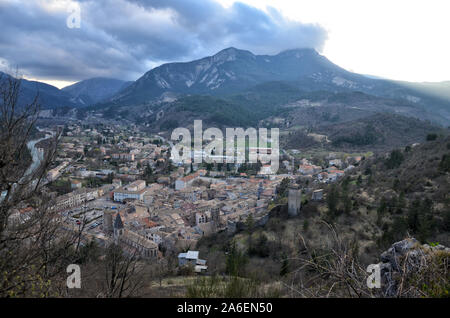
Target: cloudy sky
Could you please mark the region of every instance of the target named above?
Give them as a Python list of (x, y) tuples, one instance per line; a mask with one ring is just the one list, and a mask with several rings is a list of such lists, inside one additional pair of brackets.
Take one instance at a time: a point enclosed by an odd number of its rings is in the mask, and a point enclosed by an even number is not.
[[(134, 80), (151, 68), (165, 62), (186, 61), (211, 55), (224, 48), (231, 46), (249, 50), (257, 54), (274, 54), (289, 48), (312, 47), (328, 57), (333, 62), (351, 71), (395, 79), (415, 81), (435, 81), (450, 80), (450, 42), (447, 34), (450, 29), (450, 21), (447, 17), (449, 6), (446, 0), (417, 1), (413, 0), (379, 0), (375, 1), (349, 0), (241, 0), (44, 0), (0, 0), (0, 70), (7, 70), (18, 66), (26, 78), (44, 81), (61, 87), (78, 80), (99, 76)], [(79, 7), (80, 25), (77, 29)]]

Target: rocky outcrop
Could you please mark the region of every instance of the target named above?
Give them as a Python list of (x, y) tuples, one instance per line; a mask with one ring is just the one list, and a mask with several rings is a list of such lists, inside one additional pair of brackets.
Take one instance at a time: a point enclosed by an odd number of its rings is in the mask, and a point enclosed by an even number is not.
[(381, 290), (384, 297), (396, 297), (400, 296), (413, 297), (421, 297), (422, 289), (430, 288), (436, 288), (436, 284), (443, 282), (443, 287), (442, 291), (445, 292), (448, 285), (449, 273), (450, 248), (438, 244), (431, 246), (427, 244), (421, 244), (414, 238), (409, 238), (404, 240), (394, 243), (389, 249), (381, 254), (381, 263), (379, 263), (381, 274)]

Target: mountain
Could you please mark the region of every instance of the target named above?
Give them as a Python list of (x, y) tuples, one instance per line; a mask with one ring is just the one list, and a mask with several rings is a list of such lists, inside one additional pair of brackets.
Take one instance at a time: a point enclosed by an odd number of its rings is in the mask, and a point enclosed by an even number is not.
[[(300, 89), (295, 83), (283, 81), (263, 82), (237, 94), (219, 96), (203, 95), (180, 95), (176, 98), (170, 98), (167, 94), (164, 100), (148, 104), (126, 105), (121, 104), (113, 105), (94, 105), (85, 109), (89, 112), (102, 116), (107, 119), (129, 120), (146, 126), (155, 131), (163, 131), (170, 130), (182, 124), (184, 126), (192, 124), (195, 119), (202, 119), (206, 127), (255, 127), (259, 126), (268, 127), (278, 127), (284, 130), (292, 131), (306, 129), (317, 131), (323, 126), (339, 124), (358, 124), (359, 120), (378, 114), (384, 114), (401, 115), (405, 118), (411, 117), (437, 123), (443, 118), (434, 113), (428, 112), (426, 108), (404, 99), (396, 99), (372, 95), (356, 91), (308, 91)], [(410, 124), (414, 126), (421, 121), (410, 120)], [(179, 121), (183, 117), (183, 124)]]
[(89, 105), (97, 103), (111, 97), (118, 92), (134, 82), (128, 82), (116, 79), (97, 77), (99, 78), (93, 78), (81, 81), (71, 85), (63, 88), (62, 91), (67, 93), (71, 96), (73, 100), (80, 104), (85, 105)]
[[(313, 49), (294, 49), (285, 51), (275, 55), (256, 55), (251, 52), (234, 48), (227, 48), (212, 56), (189, 62), (164, 64), (147, 72), (135, 82), (126, 82), (121, 80), (106, 78), (93, 78), (76, 83), (60, 90), (50, 85), (38, 82), (22, 80), (21, 102), (30, 102), (39, 91), (41, 108), (71, 107), (76, 108), (89, 106), (85, 111), (106, 109), (113, 115), (113, 108), (127, 107), (131, 112), (135, 112), (135, 107), (149, 107), (148, 112), (153, 113), (156, 107), (159, 110), (180, 98), (188, 96), (212, 96), (219, 106), (225, 102), (245, 109), (254, 115), (253, 120), (260, 120), (279, 115), (285, 116), (287, 107), (292, 117), (290, 124), (303, 125), (305, 120), (305, 103), (314, 104), (323, 113), (336, 113), (338, 109), (348, 111), (351, 106), (352, 111), (346, 114), (341, 112), (340, 118), (353, 119), (378, 112), (390, 112), (430, 120), (435, 123), (448, 126), (450, 122), (450, 82), (432, 83), (413, 83), (387, 80), (349, 72), (333, 63)], [(189, 107), (194, 113), (195, 102), (188, 100)], [(229, 118), (236, 117), (225, 113), (225, 108), (221, 114)], [(236, 107), (232, 108), (228, 111), (236, 111)], [(199, 98), (202, 104), (205, 99)]]
[[(22, 105), (32, 102), (38, 94), (38, 101), (40, 104), (42, 109), (68, 106), (69, 107), (76, 107), (80, 105), (77, 102), (72, 100), (72, 97), (67, 93), (51, 85), (44, 83), (36, 81), (32, 81), (21, 79), (21, 83), (19, 99), (19, 104)], [(0, 73), (0, 81), (4, 81), (11, 77), (11, 75), (1, 72)]]
[[(138, 107), (151, 114), (170, 106), (175, 100), (189, 96), (210, 96), (219, 104), (213, 107), (215, 113), (224, 103), (237, 106), (221, 110), (221, 117), (235, 118), (235, 115), (225, 113), (242, 109), (253, 114), (252, 119), (258, 121), (279, 115), (286, 118), (287, 113), (292, 115), (287, 124), (294, 125), (304, 125), (306, 107), (321, 106), (314, 111), (324, 113), (324, 117), (339, 111), (341, 119), (353, 119), (378, 112), (390, 112), (429, 120), (435, 123), (448, 126), (450, 122), (450, 82), (434, 83), (413, 83), (387, 80), (349, 72), (333, 63), (313, 49), (295, 49), (284, 51), (275, 55), (256, 55), (251, 52), (234, 48), (227, 48), (212, 56), (189, 62), (164, 64), (147, 72), (135, 82), (125, 82), (117, 79), (101, 78), (94, 78), (78, 82), (60, 90), (53, 86), (37, 82), (23, 80), (21, 100), (30, 102), (39, 90), (42, 108), (69, 107), (87, 107), (83, 112), (108, 110), (109, 118), (114, 117), (114, 110), (123, 114), (136, 113)], [(187, 100), (190, 110), (195, 112), (195, 100)], [(199, 97), (201, 106), (206, 100)]]
[(256, 55), (248, 51), (231, 48), (223, 50), (212, 56), (189, 62), (164, 64), (147, 72), (140, 78), (126, 88), (116, 94), (108, 101), (109, 105), (150, 105), (156, 102), (165, 101), (184, 95), (206, 95), (222, 97), (239, 94), (254, 87), (262, 84), (283, 82), (288, 85), (302, 91), (313, 92), (321, 91), (334, 93), (358, 91), (375, 96), (392, 99), (399, 100), (413, 104), (418, 108), (434, 115), (433, 120), (445, 125), (450, 124), (450, 99), (447, 94), (443, 93), (448, 85), (430, 85), (402, 82), (374, 78), (350, 72), (336, 65), (313, 49), (295, 49), (282, 52), (276, 55)]
[(234, 48), (228, 48), (212, 56), (185, 63), (172, 63), (164, 64), (147, 72), (133, 84), (112, 98), (113, 101), (123, 104), (147, 103), (159, 98), (166, 93), (183, 94), (196, 94), (219, 95), (236, 93), (255, 85), (270, 81), (293, 81), (322, 72), (331, 71), (337, 74), (348, 73), (332, 63), (312, 49), (306, 49), (286, 51), (274, 56), (262, 55), (255, 55), (251, 52)]

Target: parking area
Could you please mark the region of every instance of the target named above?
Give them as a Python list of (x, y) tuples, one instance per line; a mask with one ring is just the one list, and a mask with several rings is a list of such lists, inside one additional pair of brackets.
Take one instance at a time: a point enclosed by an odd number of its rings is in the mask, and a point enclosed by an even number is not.
[(104, 196), (92, 201), (88, 202), (81, 206), (77, 207), (61, 212), (63, 219), (72, 224), (80, 226), (84, 222), (86, 230), (95, 233), (100, 231), (99, 227), (103, 222), (103, 214), (104, 210), (114, 207), (118, 207), (122, 205), (121, 203), (114, 202), (106, 196)]

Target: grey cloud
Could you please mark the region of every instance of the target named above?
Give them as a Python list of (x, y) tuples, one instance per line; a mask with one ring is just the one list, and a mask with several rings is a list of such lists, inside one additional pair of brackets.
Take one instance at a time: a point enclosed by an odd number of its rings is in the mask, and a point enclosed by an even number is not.
[(96, 76), (135, 79), (152, 67), (161, 63), (180, 60), (184, 61), (209, 55), (229, 46), (246, 49), (258, 54), (273, 54), (289, 48), (310, 47), (321, 50), (327, 35), (323, 28), (317, 25), (301, 23), (285, 19), (275, 8), (269, 8), (266, 12), (242, 3), (236, 3), (228, 9), (211, 0), (80, 0), (81, 9), (81, 29), (67, 29), (66, 22), (68, 14), (66, 10), (50, 11), (41, 6), (41, 1), (23, 1), (19, 3), (7, 0), (0, 3), (0, 60), (4, 59), (12, 66), (18, 66), (26, 75), (37, 77), (74, 81)]

